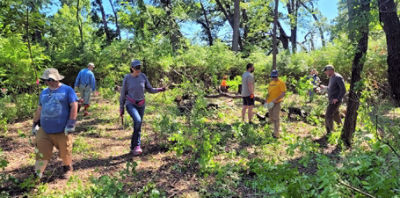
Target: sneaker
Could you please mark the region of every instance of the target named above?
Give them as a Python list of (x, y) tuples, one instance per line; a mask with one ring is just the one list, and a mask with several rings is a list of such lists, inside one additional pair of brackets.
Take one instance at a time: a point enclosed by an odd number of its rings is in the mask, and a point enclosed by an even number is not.
[(142, 152), (142, 150), (140, 146), (136, 146), (132, 152), (132, 154), (136, 156), (141, 154)]
[(62, 165), (63, 171), (63, 178), (65, 179), (69, 179), (73, 172), (73, 170), (72, 166), (70, 166), (64, 165), (63, 167)]
[(86, 111), (85, 111), (83, 116), (88, 116), (90, 114)]

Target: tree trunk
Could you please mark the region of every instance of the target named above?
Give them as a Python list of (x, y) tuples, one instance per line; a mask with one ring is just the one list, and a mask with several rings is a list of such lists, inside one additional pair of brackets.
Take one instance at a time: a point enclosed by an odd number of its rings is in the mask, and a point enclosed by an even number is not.
[(388, 56), (387, 58), (388, 70), (388, 80), (391, 87), (392, 97), (395, 101), (397, 106), (400, 106), (400, 83), (399, 79), (400, 73), (400, 22), (396, 12), (397, 8), (395, 2), (392, 0), (378, 0), (379, 12), (380, 21), (383, 23), (383, 28), (385, 32), (386, 36)]
[(213, 39), (211, 31), (210, 23), (207, 16), (207, 13), (202, 3), (203, 2), (200, 2), (201, 8), (204, 16), (205, 22), (206, 23), (201, 23), (203, 27), (204, 28), (207, 35), (208, 39), (209, 46), (212, 46), (213, 44)]
[(102, 2), (102, 0), (96, 0), (96, 3), (99, 5), (101, 14), (102, 16), (102, 20), (104, 29), (106, 36), (107, 43), (110, 44), (112, 40), (112, 37), (109, 31), (107, 21), (105, 12)]
[(301, 0), (289, 0), (289, 1), (287, 4), (288, 13), (290, 18), (290, 22), (291, 34), (290, 39), (292, 46), (292, 53), (296, 53), (297, 45), (297, 20), (298, 16), (299, 2)]
[(239, 32), (240, 16), (240, 0), (235, 0), (234, 3), (234, 15), (233, 20), (234, 24), (233, 31), (232, 48), (233, 51), (236, 52), (238, 51)]
[(275, 0), (274, 14), (274, 18), (273, 35), (273, 63), (272, 68), (275, 69), (276, 69), (276, 63), (277, 47), (277, 33), (278, 17), (278, 12), (279, 0)]
[(280, 36), (278, 38), (281, 42), (284, 49), (287, 50), (289, 49), (289, 38), (291, 37), (287, 36), (287, 35), (283, 28), (279, 22), (278, 20), (277, 25), (279, 29), (280, 34), (279, 34)]
[(116, 27), (116, 33), (118, 37), (118, 40), (121, 40), (121, 36), (118, 20), (118, 16), (116, 11), (114, 7), (113, 1), (111, 0), (109, 0), (109, 2), (110, 4), (114, 15)]
[[(222, 4), (220, 0), (216, 0), (217, 6), (218, 4), (219, 9), (224, 15), (226, 19), (229, 23), (232, 29), (234, 29), (234, 20), (230, 11), (226, 9), (225, 8)], [(239, 33), (238, 44), (240, 49), (244, 49), (243, 48), (242, 40), (240, 35)]]
[[(29, 35), (29, 9), (27, 6), (26, 11), (26, 33), (27, 43), (29, 54), (30, 59), (32, 63), (32, 67), (34, 71), (35, 75), (35, 79), (37, 83), (39, 79), (38, 78), (37, 69), (35, 65), (34, 60), (32, 55), (32, 51), (31, 46)], [(39, 85), (40, 84), (36, 83), (37, 91), (39, 91), (40, 90)]]
[(83, 49), (84, 42), (83, 39), (83, 29), (82, 25), (83, 27), (82, 22), (80, 16), (80, 0), (77, 0), (77, 7), (76, 18), (78, 25), (78, 27), (80, 35), (80, 40), (81, 38), (80, 44), (80, 48)]
[[(358, 10), (349, 10), (349, 21), (358, 21), (357, 27), (352, 27), (351, 31), (355, 31), (354, 35), (359, 38), (354, 59), (353, 58), (352, 71), (351, 81), (350, 88), (349, 97), (344, 125), (341, 137), (344, 142), (346, 146), (350, 147), (351, 145), (353, 134), (355, 130), (356, 126), (357, 118), (357, 111), (359, 107), (359, 100), (361, 96), (361, 89), (359, 85), (361, 78), (361, 72), (362, 72), (368, 47), (369, 22), (370, 0), (361, 0), (358, 6), (349, 8)], [(353, 0), (347, 0), (350, 1), (355, 1)], [(349, 3), (352, 4), (352, 2)]]
[[(314, 9), (313, 9), (310, 8), (304, 3), (300, 1), (300, 4), (310, 13), (317, 24), (317, 26), (320, 36), (322, 44), (323, 47), (325, 47), (326, 43), (325, 45), (324, 33), (319, 20), (316, 14), (315, 13)], [(312, 2), (310, 2), (312, 6), (312, 8), (313, 8), (313, 6)]]

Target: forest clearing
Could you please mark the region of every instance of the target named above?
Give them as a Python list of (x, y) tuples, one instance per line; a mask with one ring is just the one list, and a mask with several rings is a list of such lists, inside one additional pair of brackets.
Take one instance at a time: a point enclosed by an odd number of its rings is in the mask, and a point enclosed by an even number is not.
[(0, 2), (0, 197), (357, 197), (400, 197), (400, 25), (398, 0), (357, 0), (335, 1), (336, 9), (323, 8), (333, 3), (322, 0), (162, 0), (158, 1), (82, 0), (16, 0)]

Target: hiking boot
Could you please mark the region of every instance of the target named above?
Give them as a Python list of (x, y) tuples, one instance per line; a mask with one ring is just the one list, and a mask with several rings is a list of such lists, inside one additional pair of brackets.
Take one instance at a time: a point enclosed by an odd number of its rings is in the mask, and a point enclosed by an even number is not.
[(84, 116), (88, 116), (89, 114), (89, 112), (85, 111), (83, 115)]
[(139, 156), (138, 155), (142, 154), (142, 150), (140, 146), (136, 146), (133, 151), (130, 152), (135, 156)]
[(69, 179), (73, 172), (73, 168), (72, 166), (64, 165), (63, 167), (62, 165), (63, 171), (63, 176), (61, 176), (65, 179)]

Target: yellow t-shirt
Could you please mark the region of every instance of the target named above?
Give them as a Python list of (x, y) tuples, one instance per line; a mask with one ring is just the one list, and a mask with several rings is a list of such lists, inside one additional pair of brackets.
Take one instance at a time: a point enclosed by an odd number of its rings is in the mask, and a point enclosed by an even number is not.
[[(278, 79), (277, 81), (272, 80), (269, 85), (268, 90), (268, 96), (267, 101), (268, 103), (280, 96), (283, 92), (286, 92), (286, 86), (284, 82), (282, 80)], [(283, 100), (283, 98), (281, 98), (281, 99), (276, 102), (282, 102)]]

